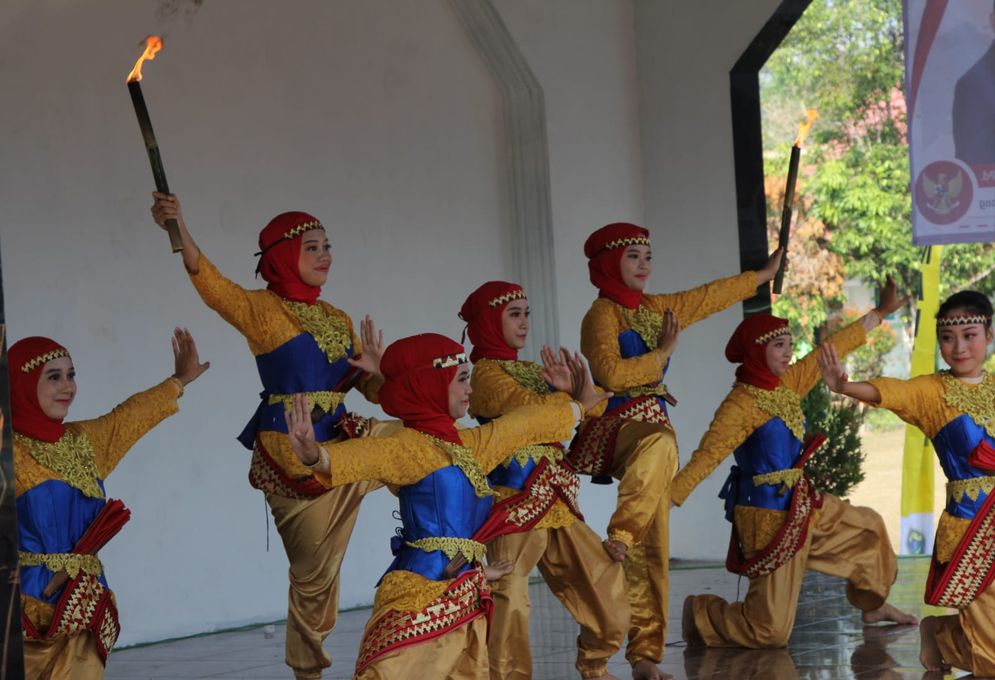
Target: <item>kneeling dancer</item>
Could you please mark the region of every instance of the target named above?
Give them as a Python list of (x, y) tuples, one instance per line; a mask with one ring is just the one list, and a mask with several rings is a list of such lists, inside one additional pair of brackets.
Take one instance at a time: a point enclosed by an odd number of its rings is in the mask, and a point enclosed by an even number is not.
[[(758, 648), (786, 646), (794, 624), (804, 572), (811, 570), (847, 579), (847, 599), (862, 611), (865, 624), (885, 620), (914, 624), (916, 620), (885, 602), (897, 574), (897, 561), (881, 517), (870, 508), (854, 507), (832, 495), (818, 492), (801, 469), (825, 438), (821, 435), (806, 440), (801, 400), (818, 382), (819, 372), (815, 350), (792, 366), (792, 339), (786, 319), (758, 313), (742, 321), (726, 345), (727, 360), (741, 364), (736, 372), (737, 383), (719, 407), (691, 460), (675, 477), (671, 498), (678, 506), (732, 452), (736, 461), (720, 497), (726, 500), (726, 516), (733, 524), (726, 567), (731, 571), (749, 577), (749, 589), (743, 601), (730, 603), (715, 595), (697, 595), (686, 598), (682, 620), (683, 638), (691, 644)], [(900, 305), (891, 282), (882, 293), (882, 305), (830, 337), (847, 353), (864, 343), (866, 333)]]

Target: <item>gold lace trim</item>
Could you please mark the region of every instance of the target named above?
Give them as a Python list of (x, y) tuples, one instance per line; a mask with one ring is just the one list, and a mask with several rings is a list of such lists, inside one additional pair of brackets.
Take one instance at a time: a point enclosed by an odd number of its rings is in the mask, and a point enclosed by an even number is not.
[(538, 394), (549, 394), (550, 388), (542, 374), (543, 367), (533, 362), (508, 360), (500, 360), (496, 362), (502, 367), (502, 369), (518, 382), (522, 386)]
[(950, 481), (946, 485), (947, 497), (954, 502), (959, 502), (965, 495), (972, 501), (977, 501), (980, 491), (984, 491), (988, 495), (995, 487), (995, 477), (991, 476), (984, 476)]
[(317, 304), (313, 305), (283, 299), (284, 303), (297, 318), (305, 331), (313, 337), (318, 345), (328, 358), (329, 363), (333, 363), (347, 356), (347, 352), (352, 346), (352, 338), (346, 324), (339, 316), (326, 313), (322, 306)]
[(657, 347), (662, 330), (663, 320), (663, 315), (641, 305), (635, 311), (623, 307), (622, 314), (629, 327), (639, 335), (650, 350)]
[(320, 221), (316, 220), (304, 222), (290, 229), (283, 234), (284, 239), (290, 240), (309, 230), (319, 229), (324, 230), (324, 228)]
[(37, 367), (45, 364), (53, 359), (70, 356), (67, 350), (63, 349), (55, 349), (37, 356), (26, 362), (21, 366), (21, 370), (27, 374)]
[(761, 346), (778, 337), (791, 334), (790, 328), (786, 325), (770, 331), (756, 338), (755, 343), (756, 345)]
[[(346, 394), (341, 392), (327, 391), (317, 391), (315, 392), (305, 392), (301, 393), (307, 398), (308, 404), (308, 408), (312, 409), (316, 406), (320, 408), (326, 413), (333, 413), (344, 401)], [(271, 394), (268, 400), (269, 406), (283, 402), (285, 410), (290, 411), (293, 405), (294, 394)]]
[(426, 552), (441, 551), (450, 559), (455, 558), (458, 554), (462, 554), (468, 562), (477, 562), (482, 561), (486, 554), (486, 546), (479, 542), (464, 538), (456, 537), (429, 537), (412, 541), (407, 541), (406, 545)]
[(795, 392), (783, 386), (779, 386), (773, 390), (766, 390), (744, 383), (736, 383), (743, 387), (754, 397), (757, 407), (769, 415), (780, 418), (800, 441), (804, 441), (805, 431), (805, 420), (801, 405), (801, 399)]
[(987, 325), (992, 321), (992, 317), (987, 315), (978, 314), (969, 316), (964, 315), (952, 316), (948, 316), (936, 319), (936, 325), (939, 327), (946, 327), (958, 325), (963, 325), (980, 324)]
[(995, 376), (986, 373), (982, 382), (976, 385), (970, 385), (956, 378), (948, 371), (941, 371), (940, 374), (945, 388), (944, 399), (948, 405), (966, 414), (977, 424), (983, 427), (989, 436), (995, 437)]
[(531, 460), (537, 463), (544, 459), (548, 461), (552, 464), (563, 458), (563, 450), (555, 446), (544, 444), (530, 445), (517, 449), (504, 463), (505, 468), (510, 467), (512, 461), (516, 461), (519, 465), (523, 467)]
[(61, 479), (71, 486), (79, 490), (88, 497), (103, 499), (104, 495), (98, 484), (98, 474), (92, 444), (84, 434), (76, 435), (66, 431), (56, 442), (49, 443), (40, 441), (15, 433), (15, 441), (28, 449), (32, 457), (41, 464), (57, 473)]
[(492, 299), (488, 303), (489, 307), (494, 308), (518, 299), (527, 299), (523, 289), (517, 287), (517, 289), (509, 291)]
[(20, 566), (36, 566), (43, 565), (52, 572), (66, 571), (70, 578), (75, 578), (81, 571), (87, 575), (100, 576), (103, 572), (102, 564), (96, 555), (90, 554), (64, 553), (34, 553), (18, 551)]
[(776, 485), (784, 484), (789, 490), (803, 477), (803, 470), (799, 468), (789, 468), (756, 475), (752, 476), (752, 482), (756, 487), (763, 484)]
[(607, 242), (601, 250), (611, 250), (622, 247), (626, 247), (632, 245), (651, 245), (649, 238), (645, 236), (636, 236), (617, 239)]
[(470, 449), (466, 446), (454, 444), (438, 438), (426, 435), (434, 443), (448, 453), (454, 465), (462, 471), (473, 487), (477, 498), (495, 495), (491, 488), (481, 467)]

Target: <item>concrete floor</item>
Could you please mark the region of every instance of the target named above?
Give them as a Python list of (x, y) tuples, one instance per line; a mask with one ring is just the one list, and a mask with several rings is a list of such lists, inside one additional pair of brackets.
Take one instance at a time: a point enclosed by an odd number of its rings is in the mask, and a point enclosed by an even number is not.
[[(811, 573), (806, 578), (793, 635), (787, 650), (726, 650), (686, 649), (680, 638), (680, 611), (685, 595), (710, 592), (730, 599), (737, 598), (737, 579), (717, 565), (674, 566), (671, 573), (671, 597), (668, 648), (661, 668), (679, 678), (835, 679), (850, 678), (923, 678), (918, 659), (919, 642), (917, 628), (888, 626), (862, 627), (858, 613), (846, 602), (843, 581)], [(283, 662), (284, 626), (278, 625), (268, 635), (266, 627), (209, 635), (116, 651), (108, 659), (107, 680), (206, 678), (284, 679), (293, 677)], [(532, 606), (531, 632), (535, 680), (558, 680), (579, 677), (574, 669), (576, 626), (565, 610), (540, 582), (531, 586)], [(326, 646), (334, 661), (324, 678), (349, 679), (369, 610), (344, 611)], [(919, 616), (940, 611), (922, 604), (922, 586), (930, 563), (921, 557), (900, 560), (900, 574), (889, 601)], [(609, 670), (623, 680), (630, 677), (629, 668), (621, 652), (613, 658)], [(740, 594), (745, 593), (746, 581), (739, 585)], [(422, 680), (436, 680), (423, 672)]]

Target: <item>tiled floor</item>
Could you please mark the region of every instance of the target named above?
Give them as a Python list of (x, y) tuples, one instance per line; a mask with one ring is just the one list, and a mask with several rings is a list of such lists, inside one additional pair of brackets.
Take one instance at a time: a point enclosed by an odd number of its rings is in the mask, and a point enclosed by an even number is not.
[[(816, 574), (808, 574), (800, 602), (796, 625), (788, 649), (771, 651), (686, 649), (680, 638), (680, 610), (685, 595), (708, 592), (735, 599), (738, 579), (717, 566), (675, 567), (671, 573), (671, 602), (667, 653), (661, 668), (679, 678), (793, 679), (882, 678), (892, 679), (924, 677), (918, 662), (918, 635), (916, 627), (879, 626), (863, 628), (858, 613), (845, 600), (843, 582)], [(290, 678), (289, 669), (282, 664), (284, 626), (277, 625), (270, 638), (262, 628), (204, 636), (114, 652), (107, 663), (107, 680), (127, 680), (195, 678)], [(541, 583), (532, 586), (532, 645), (535, 680), (558, 680), (578, 677), (573, 667), (576, 626), (559, 603)], [(325, 643), (335, 663), (325, 678), (349, 678), (369, 610), (344, 612), (335, 631)], [(922, 586), (928, 567), (928, 559), (902, 559), (899, 578), (889, 600), (898, 607), (922, 616)], [(631, 677), (622, 653), (613, 658), (609, 669), (621, 679)], [(426, 672), (423, 680), (435, 680)], [(739, 590), (745, 593), (745, 579)]]

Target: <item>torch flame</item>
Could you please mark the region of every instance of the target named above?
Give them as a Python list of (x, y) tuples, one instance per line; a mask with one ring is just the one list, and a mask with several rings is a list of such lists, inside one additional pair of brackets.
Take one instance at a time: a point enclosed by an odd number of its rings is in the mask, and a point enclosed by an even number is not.
[(809, 108), (806, 113), (807, 119), (806, 121), (800, 124), (798, 134), (794, 142), (794, 146), (801, 146), (808, 134), (812, 126), (819, 116), (818, 111), (813, 108)]
[(142, 77), (141, 68), (144, 61), (154, 59), (157, 52), (161, 50), (163, 46), (163, 42), (161, 37), (156, 35), (148, 35), (145, 40), (145, 48), (143, 54), (139, 57), (127, 78), (127, 82), (141, 81)]

